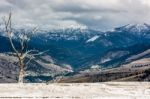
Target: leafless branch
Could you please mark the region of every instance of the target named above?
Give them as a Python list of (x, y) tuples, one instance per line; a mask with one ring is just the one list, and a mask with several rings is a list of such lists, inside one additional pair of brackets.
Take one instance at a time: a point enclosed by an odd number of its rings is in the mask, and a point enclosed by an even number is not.
[(19, 54), (19, 53), (16, 49), (12, 40), (12, 35), (13, 33), (11, 25), (12, 25), (11, 20), (11, 14), (10, 12), (9, 17), (7, 22), (5, 18), (4, 17), (5, 29), (5, 30), (7, 34), (12, 48), (16, 53), (18, 56)]
[[(35, 56), (38, 56), (43, 54), (49, 51), (48, 49), (47, 51), (39, 52), (35, 54), (27, 54), (27, 56), (29, 59), (26, 63), (27, 66), (31, 61), (31, 60), (35, 59)], [(34, 50), (33, 49), (33, 51), (34, 51)], [(30, 52), (31, 52), (31, 51), (30, 50)]]
[(43, 54), (49, 51), (50, 50), (45, 50), (47, 51), (40, 52), (33, 54), (29, 54), (33, 56), (38, 56)]

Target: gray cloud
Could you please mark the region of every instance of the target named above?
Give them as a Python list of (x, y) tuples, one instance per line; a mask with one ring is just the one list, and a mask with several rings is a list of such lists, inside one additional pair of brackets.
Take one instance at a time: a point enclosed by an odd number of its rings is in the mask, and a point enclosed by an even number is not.
[(131, 23), (150, 23), (150, 0), (1, 0), (0, 7), (0, 17), (2, 17), (8, 13), (10, 9), (12, 9), (13, 15), (13, 22), (19, 26), (24, 25), (29, 26), (33, 26), (37, 25), (43, 28), (43, 27), (52, 28), (62, 27), (79, 26), (83, 27), (88, 26), (86, 27), (101, 29), (105, 30), (106, 29), (110, 29), (114, 27)]
[(74, 4), (70, 3), (68, 3), (70, 4), (66, 3), (60, 6), (52, 6), (53, 10), (56, 11), (61, 12), (65, 12), (80, 13), (86, 13), (90, 12), (88, 13), (93, 12), (91, 13), (96, 12), (105, 12), (105, 13), (109, 12), (116, 13), (125, 12), (127, 11), (113, 8), (108, 8), (98, 7), (94, 7), (92, 8), (87, 5)]

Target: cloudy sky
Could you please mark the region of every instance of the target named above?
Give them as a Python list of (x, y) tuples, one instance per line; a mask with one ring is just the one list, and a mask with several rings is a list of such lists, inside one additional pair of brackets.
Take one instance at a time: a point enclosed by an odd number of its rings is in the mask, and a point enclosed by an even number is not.
[(87, 27), (99, 29), (103, 30), (110, 29), (114, 27), (123, 25), (131, 23), (133, 24), (136, 23), (150, 23), (150, 0), (1, 0), (0, 3), (0, 17), (7, 15), (11, 8), (13, 15), (13, 23), (14, 23), (21, 26), (25, 25), (28, 26), (37, 26), (50, 28), (67, 27), (75, 26), (80, 27)]

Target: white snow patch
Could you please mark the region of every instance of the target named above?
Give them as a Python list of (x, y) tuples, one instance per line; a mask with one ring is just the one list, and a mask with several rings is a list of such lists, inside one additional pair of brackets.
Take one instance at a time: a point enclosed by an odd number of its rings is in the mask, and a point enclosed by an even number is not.
[(99, 36), (95, 36), (91, 38), (86, 41), (86, 43), (95, 41), (95, 40), (99, 38)]
[(103, 63), (107, 62), (111, 60), (112, 59), (108, 58), (107, 59), (103, 59), (102, 58), (101, 63)]
[(99, 69), (101, 67), (98, 65), (93, 65), (92, 64), (91, 69)]

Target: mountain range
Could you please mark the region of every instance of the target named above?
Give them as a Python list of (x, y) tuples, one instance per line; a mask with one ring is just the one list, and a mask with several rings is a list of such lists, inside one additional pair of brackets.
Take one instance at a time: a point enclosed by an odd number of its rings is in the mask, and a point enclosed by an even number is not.
[[(46, 77), (50, 76), (48, 80), (52, 79), (53, 76), (50, 74), (56, 73), (55, 77), (56, 76), (61, 75), (71, 75), (74, 73), (79, 73), (79, 71), (82, 71), (93, 68), (93, 67), (101, 69), (106, 69), (119, 67), (122, 65), (124, 65), (140, 59), (148, 57), (149, 58), (150, 53), (140, 55), (140, 54), (150, 49), (150, 25), (143, 23), (145, 24), (130, 24), (120, 27), (114, 28), (113, 30), (104, 32), (97, 30), (90, 29), (86, 28), (85, 29), (75, 28), (71, 28), (52, 30), (39, 30), (31, 39), (29, 43), (29, 49), (36, 49), (40, 51), (47, 50), (49, 50), (46, 54), (38, 58), (37, 62), (32, 62), (28, 67), (26, 70), (28, 74), (27, 81), (33, 82), (32, 81), (30, 77), (34, 75), (39, 77), (39, 75), (43, 77), (43, 75), (47, 75), (44, 77)], [(4, 42), (0, 44), (0, 52), (4, 54), (5, 53), (6, 54), (10, 52), (12, 52), (12, 50), (9, 43), (7, 38), (4, 33), (3, 29), (0, 29), (0, 42)], [(23, 29), (16, 29), (15, 32), (17, 36), (19, 32), (19, 31)], [(16, 40), (14, 36), (14, 41), (19, 48), (18, 43), (17, 38)], [(136, 55), (139, 55), (135, 58), (131, 58)], [(31, 33), (30, 29), (28, 32)], [(37, 78), (40, 79), (41, 81), (41, 78)]]

